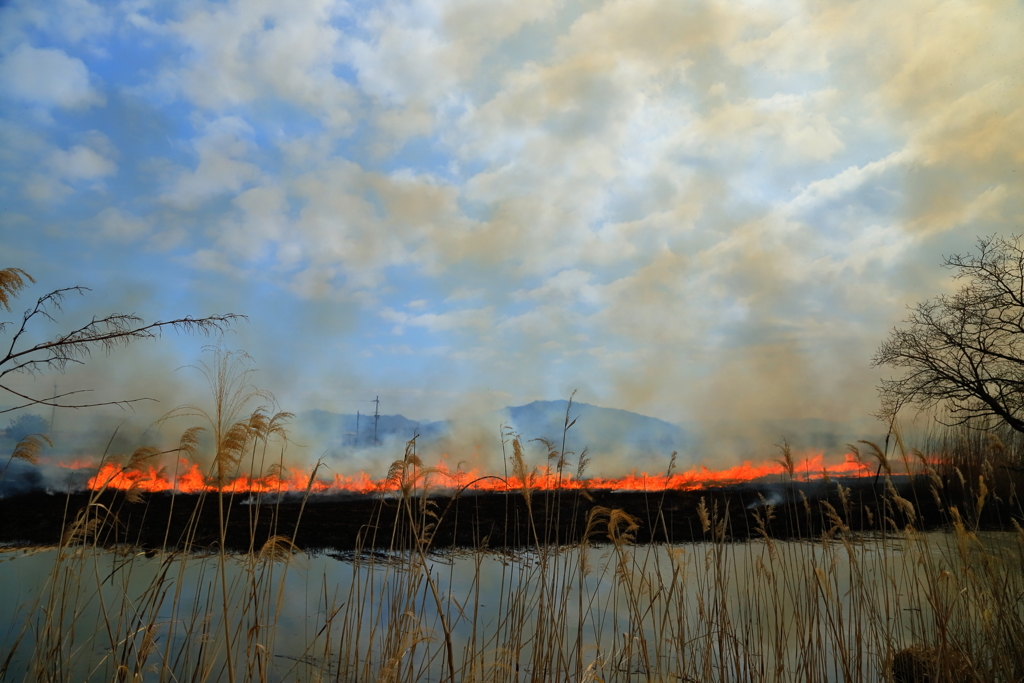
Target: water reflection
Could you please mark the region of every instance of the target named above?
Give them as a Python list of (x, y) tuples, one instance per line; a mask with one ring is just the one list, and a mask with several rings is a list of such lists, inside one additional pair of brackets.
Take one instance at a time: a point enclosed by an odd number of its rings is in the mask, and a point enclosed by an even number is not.
[(577, 546), (512, 553), (475, 552), (339, 555), (326, 552), (292, 556), (290, 560), (172, 554), (155, 555), (87, 549), (7, 550), (0, 554), (0, 607), (8, 625), (0, 636), (0, 657), (9, 657), (7, 679), (118, 680), (538, 680), (878, 680), (887, 657), (899, 649), (932, 639), (940, 626), (981, 624), (980, 600), (994, 599), (989, 581), (1002, 580), (1009, 589), (1021, 589), (1021, 537), (1011, 534), (967, 535), (909, 533), (857, 541), (712, 543), (681, 546)]

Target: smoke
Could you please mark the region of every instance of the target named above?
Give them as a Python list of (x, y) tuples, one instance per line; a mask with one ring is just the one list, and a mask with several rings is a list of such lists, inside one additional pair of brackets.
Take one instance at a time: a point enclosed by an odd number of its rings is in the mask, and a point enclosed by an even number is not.
[(95, 472), (82, 469), (71, 469), (51, 464), (34, 465), (20, 460), (12, 460), (0, 482), (0, 498), (4, 498), (37, 491), (44, 491), (51, 494), (79, 491), (86, 489), (88, 478)]
[[(556, 461), (548, 459), (549, 445), (560, 454), (564, 448), (566, 473), (574, 477), (584, 453), (590, 462), (583, 476), (615, 477), (644, 472), (652, 474), (667, 471), (672, 453), (677, 453), (676, 471), (700, 465), (719, 470), (746, 461), (763, 464), (779, 457), (778, 445), (787, 442), (796, 454), (823, 453), (828, 463), (848, 452), (847, 444), (866, 438), (880, 441), (878, 423), (855, 426), (823, 420), (801, 420), (692, 422), (679, 425), (625, 411), (575, 402), (569, 410), (570, 427), (565, 431), (567, 401), (539, 401), (497, 411), (463, 413), (451, 420), (422, 423), (399, 415), (381, 415), (377, 425), (377, 441), (373, 440), (374, 417), (319, 411), (302, 411), (287, 427), (287, 436), (251, 444), (229, 476), (264, 476), (274, 464), (307, 473), (319, 461), (318, 479), (366, 474), (372, 481), (386, 478), (390, 464), (402, 458), (407, 451), (414, 452), (425, 466), (476, 475), (508, 475), (512, 437), (520, 438), (529, 468), (555, 467)], [(155, 427), (106, 416), (94, 416), (83, 431), (64, 429), (54, 434), (55, 448), (46, 454), (46, 466), (32, 467), (19, 462), (11, 469), (4, 496), (31, 490), (65, 490), (69, 485), (82, 489), (102, 458), (123, 464), (139, 446), (152, 446), (166, 453), (145, 462), (146, 467), (181, 474), (194, 462), (202, 473), (210, 474), (214, 447), (209, 431), (203, 432), (195, 458), (181, 462), (181, 454), (175, 452), (182, 431), (193, 424), (187, 420)], [(72, 470), (52, 464), (57, 462), (80, 469)]]
[[(34, 329), (40, 340), (109, 312), (137, 313), (148, 321), (231, 312), (251, 315), (225, 342), (251, 352), (262, 369), (255, 383), (275, 392), (284, 410), (355, 413), (357, 400), (390, 393), (387, 413), (446, 420), (445, 435), (423, 433), (417, 445), (423, 455), (498, 470), (501, 440), (490, 411), (584, 388), (589, 403), (631, 410), (686, 427), (683, 443), (641, 449), (603, 434), (570, 436), (574, 453), (589, 445), (597, 471), (661, 467), (676, 447), (684, 464), (769, 458), (778, 440), (840, 450), (846, 438), (867, 438), (878, 429), (862, 418), (877, 409), (871, 354), (909, 304), (949, 287), (940, 255), (969, 249), (975, 235), (1017, 231), (1024, 206), (1015, 140), (1023, 137), (1020, 13), (1012, 3), (981, 5), (966, 13), (958, 3), (781, 3), (749, 8), (721, 3), (598, 2), (406, 11), (385, 7), (340, 27), (327, 12), (292, 16), (308, 29), (283, 36), (264, 4), (239, 4), (229, 37), (209, 34), (204, 3), (186, 3), (157, 19), (148, 37), (163, 51), (218, 55), (160, 63), (154, 82), (183, 85), (173, 97), (149, 97), (145, 145), (126, 145), (122, 133), (137, 122), (139, 102), (109, 97), (98, 117), (53, 119), (23, 107), (5, 120), (5, 255), (41, 281), (19, 300), (26, 306), (51, 288), (84, 284), (93, 292), (69, 299), (57, 325)], [(83, 402), (152, 398), (160, 403), (133, 403), (122, 416), (146, 425), (177, 404), (204, 401), (203, 378), (177, 367), (195, 362), (206, 339), (168, 335), (92, 357), (57, 378), (60, 390), (84, 389)], [(285, 458), (377, 472), (402, 455), (409, 435), (388, 434), (370, 448), (297, 423)], [(116, 74), (100, 64), (109, 32), (89, 36), (99, 49), (83, 52), (56, 28), (32, 20), (11, 8), (11, 44), (43, 42), (103, 76), (112, 93), (151, 78), (146, 60), (128, 60)], [(110, 433), (107, 417), (61, 411), (56, 426), (79, 434)], [(53, 376), (16, 378), (18, 389), (49, 396)], [(560, 437), (558, 428), (525, 426), (523, 439)], [(124, 9), (112, 2), (101, 11), (115, 25)], [(252, 59), (273, 44), (273, 65)], [(95, 164), (70, 164), (78, 149)], [(797, 422), (828, 420), (827, 430)]]

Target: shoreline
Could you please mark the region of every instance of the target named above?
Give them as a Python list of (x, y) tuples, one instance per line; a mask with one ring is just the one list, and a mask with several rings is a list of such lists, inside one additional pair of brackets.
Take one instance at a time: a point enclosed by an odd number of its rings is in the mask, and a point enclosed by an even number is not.
[[(622, 510), (635, 520), (637, 528), (629, 533), (634, 543), (690, 543), (714, 540), (741, 541), (768, 536), (774, 540), (813, 539), (840, 531), (859, 533), (903, 530), (909, 525), (921, 532), (953, 525), (949, 507), (956, 506), (970, 530), (1009, 530), (1013, 519), (1024, 523), (1019, 500), (1009, 496), (990, 496), (976, 519), (973, 493), (956, 482), (944, 482), (937, 501), (926, 478), (905, 478), (900, 483), (893, 478), (893, 490), (913, 508), (894, 504), (886, 480), (838, 479), (830, 482), (750, 483), (697, 490), (647, 492), (598, 490), (533, 491), (529, 507), (520, 491), (410, 497), (410, 511), (424, 520), (419, 541), (413, 538), (401, 498), (370, 495), (316, 494), (303, 501), (300, 495), (252, 497), (248, 494), (225, 494), (225, 549), (234, 552), (257, 552), (272, 535), (293, 539), (299, 550), (409, 549), (419, 543), (429, 550), (486, 548), (513, 549), (537, 545), (578, 543), (586, 536), (597, 543), (608, 542), (607, 523), (600, 523), (600, 508)], [(99, 536), (84, 539), (102, 546), (128, 545), (144, 550), (206, 550), (219, 547), (220, 523), (216, 494), (146, 494), (141, 502), (129, 502), (122, 491), (108, 491), (98, 495), (93, 511), (101, 517)], [(0, 499), (0, 543), (32, 546), (58, 544), (70, 521), (89, 504), (91, 492), (54, 494), (38, 491)], [(705, 532), (697, 510), (703, 497), (712, 529)], [(587, 527), (591, 511), (598, 508), (597, 522)], [(847, 490), (845, 505), (839, 494), (838, 482)], [(765, 502), (771, 505), (772, 517), (769, 522)]]

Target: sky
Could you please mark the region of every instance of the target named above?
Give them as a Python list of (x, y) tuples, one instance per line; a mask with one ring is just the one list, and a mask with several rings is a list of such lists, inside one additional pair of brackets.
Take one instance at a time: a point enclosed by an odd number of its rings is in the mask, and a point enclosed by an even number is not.
[[(111, 312), (135, 313), (149, 322), (230, 312), (249, 316), (219, 343), (253, 356), (258, 386), (274, 393), (283, 409), (370, 413), (377, 395), (381, 411), (428, 421), (575, 394), (577, 400), (689, 424), (787, 419), (862, 420), (878, 408), (876, 385), (890, 371), (870, 365), (879, 344), (913, 304), (957, 287), (941, 264), (945, 254), (970, 252), (979, 236), (1020, 232), (1024, 213), (1024, 6), (1019, 2), (733, 1), (631, 0), (190, 1), (14, 0), (0, 4), (0, 267), (20, 267), (36, 278), (2, 319), (14, 320), (43, 293), (77, 284), (91, 289), (31, 332), (39, 339)], [(152, 396), (164, 410), (206, 391), (193, 365), (211, 340), (169, 333), (55, 375), (18, 378), (19, 386), (38, 393), (88, 387), (90, 401)]]

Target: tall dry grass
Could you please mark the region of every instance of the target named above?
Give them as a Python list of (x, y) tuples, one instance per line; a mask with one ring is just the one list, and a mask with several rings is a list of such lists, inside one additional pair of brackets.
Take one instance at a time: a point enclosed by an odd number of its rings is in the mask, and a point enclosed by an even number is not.
[[(490, 548), (485, 536), (471, 549), (438, 547), (434, 535), (440, 521), (459, 514), (460, 498), (441, 508), (430, 487), (436, 473), (421, 463), (414, 438), (388, 472), (397, 494), (380, 499), (362, 534), (364, 545), (346, 556), (346, 583), (311, 574), (290, 538), (273, 531), (240, 554), (192, 545), (147, 556), (128, 545), (111, 548), (99, 544), (103, 531), (117, 524), (116, 513), (96, 491), (83, 513), (70, 520), (44, 585), (0, 665), (0, 679), (39, 681), (728, 681), (1024, 681), (1024, 542), (1019, 501), (1003, 532), (980, 532), (976, 521), (997, 492), (1014, 485), (1013, 470), (1000, 468), (1017, 444), (948, 433), (943, 459), (925, 457), (895, 440), (894, 451), (863, 443), (864, 453), (879, 459), (878, 533), (867, 535), (851, 532), (851, 515), (859, 513), (839, 483), (841, 505), (824, 507), (829, 523), (822, 536), (787, 542), (773, 539), (772, 528), (805, 528), (810, 507), (775, 507), (765, 500), (740, 520), (703, 498), (690, 513), (706, 539), (698, 544), (634, 545), (638, 524), (659, 523), (661, 508), (651, 521), (590, 503), (585, 492), (534, 491), (530, 450), (517, 435), (502, 430), (510, 470), (524, 486), (508, 495), (522, 497), (529, 512), (559, 509), (555, 496), (577, 495), (585, 530), (579, 543), (543, 535), (533, 525), (515, 548)], [(903, 459), (912, 473), (941, 495), (959, 467), (965, 481), (975, 473), (964, 463), (977, 462), (978, 475), (960, 506), (945, 506), (949, 530), (924, 534), (915, 528), (921, 503), (900, 496), (885, 466), (891, 458)], [(247, 424), (243, 446), (257, 475), (256, 454), (284, 436), (281, 423), (260, 410), (231, 424)], [(538, 465), (557, 472), (574, 465), (583, 476), (587, 459), (544, 441)], [(287, 607), (297, 593), (316, 596), (298, 626)], [(143, 448), (123, 461), (124, 468), (139, 467), (156, 453)], [(218, 491), (222, 515), (238, 514), (232, 498)], [(758, 540), (734, 542), (740, 525), (754, 529)], [(196, 432), (185, 432), (180, 449), (196, 448)], [(372, 551), (384, 533), (389, 538), (388, 551)], [(274, 514), (255, 505), (248, 514)], [(793, 460), (784, 446), (781, 461)]]

